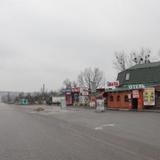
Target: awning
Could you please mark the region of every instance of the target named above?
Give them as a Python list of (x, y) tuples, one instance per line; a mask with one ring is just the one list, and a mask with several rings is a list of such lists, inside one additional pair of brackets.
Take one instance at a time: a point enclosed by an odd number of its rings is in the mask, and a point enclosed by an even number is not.
[(133, 89), (125, 88), (116, 88), (114, 89), (107, 89), (106, 88), (105, 93), (117, 92), (130, 91)]

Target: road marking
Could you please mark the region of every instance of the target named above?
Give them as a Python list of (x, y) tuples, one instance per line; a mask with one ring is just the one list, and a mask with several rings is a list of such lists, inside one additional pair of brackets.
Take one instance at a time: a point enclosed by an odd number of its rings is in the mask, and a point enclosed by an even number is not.
[(106, 124), (99, 126), (93, 129), (98, 130), (103, 130), (104, 127), (114, 127), (116, 125), (114, 124)]
[(31, 111), (33, 112), (29, 112), (32, 114), (38, 113), (35, 111)]

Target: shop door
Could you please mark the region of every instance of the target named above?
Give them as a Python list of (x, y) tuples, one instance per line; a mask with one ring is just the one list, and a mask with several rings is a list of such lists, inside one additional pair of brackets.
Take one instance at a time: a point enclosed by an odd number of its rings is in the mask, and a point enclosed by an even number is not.
[(132, 109), (137, 110), (138, 108), (138, 98), (133, 98), (132, 101)]

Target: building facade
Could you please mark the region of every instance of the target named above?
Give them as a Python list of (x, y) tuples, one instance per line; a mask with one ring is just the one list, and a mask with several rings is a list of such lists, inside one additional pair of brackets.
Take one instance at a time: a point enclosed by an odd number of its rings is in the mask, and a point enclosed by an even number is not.
[(121, 109), (134, 109), (140, 111), (144, 109), (160, 109), (160, 62), (154, 62), (156, 63), (140, 64), (136, 65), (124, 71), (119, 73), (117, 79), (119, 82), (119, 86), (114, 89), (108, 89), (106, 90), (107, 96), (107, 106), (108, 108)]

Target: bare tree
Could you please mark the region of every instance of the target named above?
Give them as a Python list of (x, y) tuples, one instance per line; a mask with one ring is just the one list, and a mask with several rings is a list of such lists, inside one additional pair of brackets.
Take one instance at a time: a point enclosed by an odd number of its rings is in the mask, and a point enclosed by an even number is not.
[(133, 65), (140, 64), (149, 63), (151, 62), (150, 57), (151, 59), (151, 50), (149, 49), (145, 49), (143, 48), (139, 51), (134, 51), (129, 53), (131, 54), (127, 54), (123, 51), (124, 52), (116, 52), (115, 55), (115, 61), (113, 63), (115, 68), (119, 71), (123, 71), (130, 67), (135, 66)]
[(105, 85), (105, 81), (104, 74), (99, 68), (90, 69), (92, 68), (86, 68), (83, 72), (82, 71), (78, 77), (78, 82), (81, 88), (82, 87), (90, 89), (96, 89), (102, 87), (106, 86)]
[(69, 79), (65, 79), (63, 83), (66, 89), (67, 88), (73, 88), (71, 87), (75, 88), (79, 86), (78, 85), (76, 81), (72, 81)]
[(67, 79), (65, 79), (63, 83), (66, 89), (71, 88), (72, 88), (72, 84), (71, 80)]
[(76, 88), (77, 86), (78, 88), (78, 85), (76, 81), (73, 81), (72, 83), (72, 87)]
[(127, 57), (124, 51), (120, 52), (116, 52), (115, 55), (115, 61), (113, 62), (114, 66), (118, 71), (122, 71), (126, 69), (128, 66), (128, 55)]
[(130, 56), (130, 60), (136, 64), (139, 64), (150, 63), (150, 58), (151, 50), (150, 49), (146, 49), (142, 48), (139, 53), (138, 51), (137, 53), (135, 52), (131, 52)]

